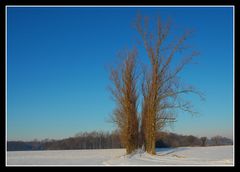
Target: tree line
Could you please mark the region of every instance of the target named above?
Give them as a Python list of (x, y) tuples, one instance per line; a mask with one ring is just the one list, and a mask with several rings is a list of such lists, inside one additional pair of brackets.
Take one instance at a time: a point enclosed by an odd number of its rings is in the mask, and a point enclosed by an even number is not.
[[(7, 141), (7, 150), (9, 151), (44, 150), (67, 150), (90, 149), (105, 149), (124, 148), (121, 142), (120, 137), (121, 137), (118, 131), (114, 131), (110, 133), (108, 132), (101, 132), (96, 131), (92, 132), (85, 132), (77, 134), (73, 137), (58, 140), (46, 139), (40, 141), (36, 140), (27, 142), (21, 141)], [(161, 132), (157, 132), (156, 137), (156, 144), (155, 142), (157, 148), (171, 147), (190, 146), (212, 146), (225, 145), (229, 145), (233, 144), (232, 140), (224, 137), (219, 136), (215, 136), (211, 138), (203, 137), (199, 138), (191, 135), (187, 136), (188, 135), (181, 135), (173, 133)]]
[(160, 148), (163, 147), (174, 147), (199, 146), (212, 146), (229, 145), (233, 145), (233, 141), (231, 139), (217, 135), (210, 138), (204, 137), (198, 137), (191, 135), (181, 135), (174, 133), (161, 132), (157, 132), (156, 137), (157, 137), (156, 142), (156, 147)]

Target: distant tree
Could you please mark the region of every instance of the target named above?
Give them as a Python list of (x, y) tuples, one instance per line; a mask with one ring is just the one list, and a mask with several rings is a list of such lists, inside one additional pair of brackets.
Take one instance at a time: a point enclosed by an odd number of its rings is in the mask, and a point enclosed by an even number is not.
[(199, 54), (195, 51), (191, 51), (187, 56), (182, 57), (178, 65), (173, 70), (170, 66), (176, 54), (186, 49), (185, 42), (191, 32), (188, 31), (178, 38), (169, 43), (165, 40), (169, 37), (170, 25), (170, 20), (165, 24), (161, 21), (160, 17), (158, 17), (155, 30), (149, 30), (149, 18), (138, 15), (135, 25), (137, 30), (141, 37), (150, 62), (150, 71), (145, 66), (143, 70), (144, 76), (142, 86), (143, 99), (142, 106), (142, 114), (141, 133), (146, 151), (151, 154), (155, 154), (155, 150), (156, 132), (164, 127), (167, 122), (175, 121), (174, 110), (179, 109), (194, 114), (191, 102), (180, 99), (182, 94), (195, 93), (202, 97), (202, 95), (191, 86), (182, 86), (178, 75), (184, 68), (187, 64), (191, 62), (192, 58)]
[(199, 139), (196, 137), (192, 135), (188, 136), (187, 135), (187, 140), (190, 146), (200, 145), (201, 144)]
[(110, 78), (114, 86), (110, 88), (111, 93), (116, 103), (116, 107), (111, 117), (111, 121), (116, 124), (120, 133), (120, 137), (122, 143), (126, 149), (127, 154), (129, 154), (135, 150), (138, 146), (138, 127), (137, 102), (138, 98), (136, 85), (137, 80), (136, 71), (136, 58), (137, 54), (136, 50), (126, 53), (122, 63), (118, 66), (116, 68), (112, 68)]
[(232, 145), (233, 143), (233, 141), (231, 139), (217, 135), (217, 136), (212, 137), (211, 139), (212, 145), (218, 146), (219, 145)]
[(207, 137), (201, 137), (200, 140), (201, 140), (201, 144), (202, 146), (206, 146)]
[(219, 135), (212, 137), (211, 139), (214, 145), (220, 145), (221, 137), (222, 136), (217, 136)]

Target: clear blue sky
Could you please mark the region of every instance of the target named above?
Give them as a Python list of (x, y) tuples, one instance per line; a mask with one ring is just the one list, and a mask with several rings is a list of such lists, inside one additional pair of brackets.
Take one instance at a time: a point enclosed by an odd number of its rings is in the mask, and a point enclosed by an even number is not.
[[(200, 114), (194, 117), (184, 113), (179, 113), (177, 123), (165, 130), (183, 134), (191, 134), (199, 136), (205, 136), (222, 135), (232, 138), (233, 120), (233, 23), (232, 19), (233, 9), (228, 7), (214, 8), (180, 8), (79, 8), (23, 8), (9, 7), (7, 11), (7, 134), (8, 140), (26, 140), (50, 138), (62, 138), (72, 136), (81, 131), (101, 130), (110, 131), (115, 128), (113, 124), (106, 122), (114, 107), (114, 103), (111, 99), (107, 88), (110, 84), (108, 71), (106, 67), (114, 62), (117, 52), (124, 48), (131, 47), (136, 43), (137, 31), (131, 26), (138, 10), (144, 15), (155, 16), (159, 14), (165, 19), (168, 15), (174, 23), (172, 34), (186, 28), (196, 30), (188, 43), (202, 53), (194, 61), (198, 63), (187, 66), (181, 75), (184, 82), (195, 86), (205, 94), (206, 101), (202, 102), (196, 97), (190, 97), (196, 109)], [(141, 46), (139, 50), (141, 60), (148, 61)]]

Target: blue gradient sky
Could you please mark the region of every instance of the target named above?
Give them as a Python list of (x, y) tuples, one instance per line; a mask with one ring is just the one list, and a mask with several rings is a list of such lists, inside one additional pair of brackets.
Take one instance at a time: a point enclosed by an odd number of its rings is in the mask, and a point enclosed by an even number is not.
[[(184, 7), (174, 8), (73, 8), (24, 8), (8, 7), (7, 12), (7, 134), (8, 140), (26, 140), (50, 138), (62, 138), (72, 136), (81, 131), (102, 130), (109, 131), (114, 129), (114, 125), (106, 122), (114, 107), (107, 88), (109, 83), (107, 66), (114, 62), (117, 52), (122, 49), (133, 46), (136, 42), (137, 35), (136, 30), (131, 26), (138, 10), (144, 15), (155, 16), (160, 14), (164, 19), (168, 16), (172, 18), (173, 24), (172, 33), (177, 33), (188, 27), (195, 31), (188, 43), (202, 53), (194, 61), (198, 63), (190, 65), (180, 74), (185, 83), (194, 85), (205, 94), (206, 101), (202, 102), (196, 97), (189, 96), (195, 106), (195, 108), (200, 114), (193, 117), (189, 114), (179, 113), (177, 122), (171, 127), (166, 128), (166, 130), (183, 134), (190, 134), (209, 137), (218, 134), (232, 138), (233, 120), (233, 23), (232, 19), (233, 9), (229, 7), (213, 8), (188, 8)], [(147, 62), (146, 53), (139, 47), (140, 60)]]

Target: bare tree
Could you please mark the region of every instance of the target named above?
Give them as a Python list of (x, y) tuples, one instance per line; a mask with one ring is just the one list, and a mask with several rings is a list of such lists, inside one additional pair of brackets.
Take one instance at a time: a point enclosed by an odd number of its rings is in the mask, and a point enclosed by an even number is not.
[(201, 137), (200, 140), (201, 140), (201, 144), (202, 146), (206, 146), (207, 138), (208, 137)]
[(165, 41), (169, 35), (171, 23), (169, 19), (166, 24), (163, 24), (160, 17), (158, 17), (155, 31), (153, 30), (149, 31), (149, 18), (138, 15), (135, 25), (137, 30), (141, 37), (150, 62), (150, 70), (144, 67), (143, 71), (144, 75), (142, 85), (143, 100), (142, 105), (141, 133), (146, 151), (151, 154), (155, 154), (155, 150), (156, 132), (161, 129), (169, 122), (175, 121), (174, 110), (179, 109), (188, 112), (192, 114), (197, 113), (193, 111), (191, 102), (185, 101), (181, 99), (181, 95), (189, 93), (195, 93), (202, 97), (202, 95), (191, 86), (183, 86), (178, 75), (191, 60), (195, 56), (199, 54), (195, 51), (192, 51), (187, 55), (181, 58), (180, 62), (173, 69), (171, 65), (176, 53), (187, 48), (184, 44), (191, 32), (187, 31), (181, 37), (177, 38), (170, 42)]
[(217, 136), (212, 137), (211, 139), (212, 145), (216, 146), (221, 145), (231, 145), (232, 144), (232, 140), (228, 138), (217, 135)]
[(126, 147), (126, 151), (128, 155), (138, 147), (138, 127), (137, 106), (137, 102), (138, 98), (136, 84), (137, 80), (136, 73), (136, 60), (137, 52), (135, 48), (132, 52), (127, 52), (126, 56), (123, 60), (123, 63), (116, 68), (112, 68), (110, 78), (112, 82), (114, 87), (110, 88), (111, 93), (116, 103), (116, 107), (111, 117), (112, 122), (116, 123), (119, 130), (122, 144)]

